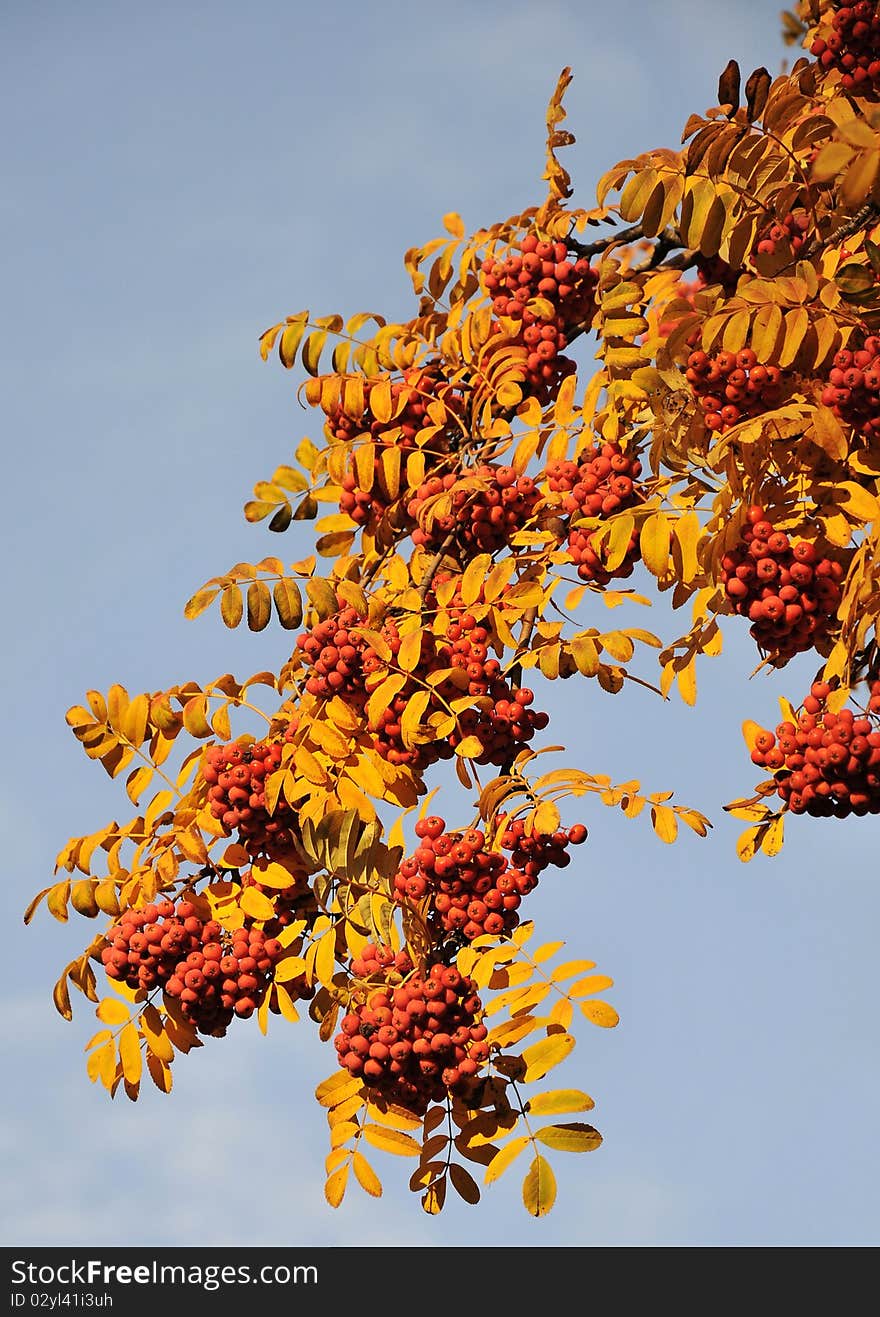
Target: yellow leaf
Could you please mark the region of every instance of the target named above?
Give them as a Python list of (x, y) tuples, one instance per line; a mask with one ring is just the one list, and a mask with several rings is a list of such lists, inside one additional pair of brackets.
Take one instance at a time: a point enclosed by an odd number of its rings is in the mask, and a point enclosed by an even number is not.
[(138, 1031), (134, 1024), (130, 1023), (123, 1028), (119, 1040), (119, 1053), (124, 1077), (130, 1084), (135, 1086), (139, 1083), (142, 1072), (142, 1056)]
[(559, 1125), (553, 1124), (545, 1126), (535, 1132), (535, 1138), (547, 1146), (558, 1150), (572, 1152), (591, 1152), (601, 1145), (602, 1137), (596, 1129), (590, 1125), (579, 1122), (571, 1122)]
[(363, 1135), (369, 1143), (383, 1151), (403, 1156), (419, 1156), (421, 1149), (419, 1142), (402, 1131), (368, 1123), (363, 1126)]
[(422, 650), (422, 630), (409, 631), (402, 639), (397, 656), (397, 663), (404, 672), (413, 672), (419, 664)]
[(355, 1151), (352, 1157), (352, 1165), (357, 1179), (362, 1188), (373, 1197), (382, 1197), (382, 1186), (380, 1181), (370, 1165), (362, 1153)]
[(745, 863), (753, 858), (757, 850), (765, 825), (758, 825), (746, 829), (739, 837), (736, 847), (736, 852), (740, 860)]
[(577, 635), (571, 640), (569, 648), (573, 658), (580, 673), (585, 676), (595, 676), (599, 669), (599, 660), (598, 649), (593, 639), (585, 635)]
[(553, 834), (560, 826), (560, 812), (553, 801), (543, 801), (534, 812), (534, 833), (539, 834)]
[(214, 600), (219, 592), (219, 588), (209, 588), (205, 587), (198, 591), (189, 599), (184, 608), (184, 614), (187, 619), (191, 620), (199, 616)]
[(274, 918), (276, 912), (273, 904), (267, 896), (253, 887), (246, 887), (242, 892), (239, 901), (240, 907), (245, 914), (258, 921), (264, 921)]
[(658, 578), (666, 574), (669, 564), (670, 534), (669, 519), (665, 513), (657, 512), (645, 521), (640, 532), (640, 548), (643, 561), (650, 571)]
[(672, 809), (665, 805), (654, 805), (651, 810), (652, 823), (655, 832), (662, 841), (669, 844), (673, 843), (676, 839), (678, 831), (678, 821)]
[(526, 1108), (527, 1112), (534, 1115), (557, 1114), (591, 1110), (594, 1106), (593, 1099), (586, 1093), (576, 1089), (555, 1090), (535, 1095), (529, 1099)]
[(761, 850), (770, 857), (777, 855), (783, 847), (784, 835), (784, 816), (779, 814), (772, 822), (767, 829), (761, 841)]
[(324, 1190), (326, 1199), (332, 1207), (336, 1208), (342, 1203), (346, 1187), (349, 1166), (347, 1162), (331, 1174), (326, 1181)]
[(315, 975), (318, 981), (326, 985), (331, 984), (335, 967), (335, 929), (331, 929), (319, 939), (314, 965)]
[(538, 1217), (545, 1215), (551, 1210), (556, 1198), (556, 1181), (551, 1167), (544, 1157), (538, 1154), (534, 1159), (523, 1184), (523, 1201), (526, 1208), (533, 1216)]
[(590, 995), (596, 992), (605, 990), (613, 985), (613, 980), (606, 975), (592, 975), (580, 980), (569, 988), (568, 995), (573, 998), (577, 998)]
[[(296, 874), (279, 862), (262, 858), (254, 862), (252, 869), (252, 876), (260, 885), (280, 890), (290, 887), (296, 880)], [(247, 862), (246, 858), (242, 861), (238, 853), (244, 849), (240, 847), (228, 848), (235, 851), (235, 861), (231, 867), (239, 868)]]
[(581, 1010), (585, 1017), (598, 1027), (609, 1028), (615, 1027), (619, 1022), (619, 1016), (615, 1009), (605, 1002), (599, 1001), (588, 1001), (581, 1004)]
[(95, 1012), (98, 1019), (109, 1025), (117, 1025), (129, 1021), (131, 1014), (123, 1002), (113, 998), (104, 998), (99, 1003)]
[(575, 1038), (567, 1033), (555, 1034), (532, 1045), (523, 1051), (522, 1060), (525, 1065), (524, 1082), (532, 1082), (541, 1078), (567, 1057), (575, 1045)]
[(273, 588), (273, 596), (276, 612), (281, 626), (285, 629), (296, 629), (301, 625), (303, 613), (302, 597), (296, 582), (288, 578), (282, 578), (276, 582)]
[(221, 598), (221, 616), (226, 626), (231, 629), (237, 628), (243, 616), (243, 599), (241, 590), (236, 584), (231, 584), (223, 590)]
[(484, 1183), (489, 1184), (497, 1180), (522, 1151), (532, 1141), (528, 1135), (521, 1135), (509, 1141), (497, 1152), (492, 1161), (487, 1167), (484, 1178)]
[(282, 985), (275, 983), (275, 999), (280, 1011), (282, 1017), (290, 1022), (298, 1022), (300, 1017), (294, 1003), (293, 999)]
[(247, 598), (247, 617), (249, 629), (256, 632), (263, 630), (268, 624), (271, 616), (272, 599), (267, 585), (261, 581), (252, 581), (248, 587)]
[(275, 985), (286, 983), (298, 978), (305, 973), (306, 963), (302, 957), (296, 956), (290, 956), (279, 961), (276, 966), (274, 974)]
[(558, 982), (566, 978), (595, 968), (595, 962), (587, 960), (574, 960), (562, 963), (553, 970), (551, 977), (551, 982)]
[(164, 1029), (162, 1018), (156, 1007), (148, 1003), (144, 1008), (141, 1018), (141, 1028), (151, 1053), (157, 1057), (161, 1062), (170, 1063), (174, 1058), (174, 1049)]
[(464, 758), (474, 758), (483, 753), (484, 747), (482, 741), (475, 735), (468, 735), (459, 743), (455, 750), (455, 754)]

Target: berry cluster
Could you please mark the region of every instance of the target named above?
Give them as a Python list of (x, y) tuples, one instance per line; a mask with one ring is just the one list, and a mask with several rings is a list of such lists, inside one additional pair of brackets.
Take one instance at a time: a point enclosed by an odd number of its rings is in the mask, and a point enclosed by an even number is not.
[[(777, 793), (792, 812), (820, 817), (843, 817), (880, 813), (880, 723), (845, 708), (834, 714), (825, 706), (831, 689), (828, 683), (816, 682), (804, 702), (796, 723), (784, 721), (772, 732), (763, 730), (757, 737), (751, 758), (754, 763), (775, 773)], [(872, 684), (869, 712), (880, 712), (880, 680)]]
[[(341, 610), (318, 624), (310, 631), (299, 636), (296, 643), (311, 669), (305, 684), (307, 692), (323, 700), (339, 695), (361, 712), (365, 709), (371, 689), (370, 679), (375, 672), (381, 682), (387, 664), (355, 628), (364, 625), (364, 620), (340, 599)], [(375, 750), (391, 764), (410, 766), (420, 771), (442, 758), (449, 758), (454, 747), (445, 741), (432, 741), (408, 747), (403, 742), (401, 720), (408, 703), (426, 677), (440, 666), (431, 634), (425, 631), (421, 639), (422, 652), (414, 673), (377, 716), (373, 728)], [(390, 651), (390, 662), (394, 663), (402, 642), (396, 622), (388, 617), (383, 623), (380, 632)]]
[(421, 842), (413, 856), (404, 860), (394, 880), (395, 895), (401, 903), (416, 903), (429, 895), (431, 899), (428, 923), (444, 933), (458, 935), (463, 943), (484, 935), (499, 936), (512, 931), (519, 922), (518, 908), (522, 899), (537, 885), (537, 877), (514, 869), (504, 856), (487, 848), (484, 833), (478, 829), (447, 833), (443, 818), (432, 816), (418, 822), (415, 831)]
[(775, 656), (782, 663), (797, 653), (812, 648), (829, 633), (840, 599), (844, 569), (840, 561), (824, 555), (814, 542), (807, 540), (792, 541), (786, 533), (776, 530), (761, 507), (750, 507), (740, 543), (723, 555), (721, 581), (735, 612), (751, 620), (750, 633), (762, 651)]
[[(265, 781), (281, 764), (282, 742), (252, 742), (237, 741), (206, 748), (201, 775), (209, 785), (208, 796), (210, 811), (228, 833), (237, 830), (242, 843), (252, 855), (285, 852), (293, 847), (299, 835), (294, 811), (281, 796), (273, 814), (268, 812), (265, 791)], [(285, 740), (293, 733), (290, 729)]]
[(564, 378), (575, 371), (575, 362), (561, 355), (567, 344), (569, 330), (590, 322), (595, 310), (595, 291), (599, 276), (587, 260), (573, 255), (564, 242), (541, 241), (535, 234), (528, 234), (517, 247), (511, 248), (504, 260), (488, 257), (482, 262), (481, 283), (492, 299), (494, 314), (514, 322), (513, 337), (521, 342), (526, 352), (526, 386), (541, 399), (549, 398)]
[(857, 350), (843, 349), (837, 353), (821, 398), (822, 403), (831, 408), (841, 421), (851, 426), (869, 442), (880, 438), (880, 335), (867, 337), (862, 348)]
[[(606, 518), (618, 511), (634, 507), (642, 500), (638, 482), (643, 468), (635, 454), (623, 452), (617, 444), (605, 443), (600, 447), (592, 446), (581, 454), (578, 463), (560, 460), (549, 463), (545, 470), (551, 491), (564, 494), (563, 507), (573, 520), (586, 517)], [(640, 554), (638, 537), (634, 529), (624, 558), (615, 568), (608, 569), (606, 547), (598, 539), (599, 531), (575, 525), (570, 529), (567, 548), (581, 579), (605, 585), (613, 578), (629, 577)]]
[(837, 68), (841, 73), (841, 83), (846, 90), (863, 94), (880, 92), (880, 15), (876, 0), (858, 0), (857, 3), (842, 4), (834, 13), (830, 28), (825, 29), (825, 35), (817, 35), (809, 48), (824, 69)]
[[(408, 506), (409, 515), (419, 523), (412, 533), (413, 543), (436, 551), (453, 535), (455, 545), (462, 555), (496, 551), (506, 546), (513, 535), (524, 528), (533, 517), (540, 495), (532, 477), (518, 475), (512, 467), (484, 464), (468, 473), (468, 484), (460, 485), (461, 476), (451, 473), (429, 477), (416, 491)], [(448, 509), (426, 521), (423, 510), (428, 500), (447, 495)], [(485, 483), (476, 488), (470, 483), (471, 478)]]
[(377, 986), (366, 985), (364, 999), (352, 1002), (334, 1042), (341, 1064), (352, 1075), (361, 1077), (373, 1094), (422, 1114), (431, 1102), (444, 1098), (448, 1092), (461, 1093), (489, 1055), (486, 1026), (477, 1020), (483, 1008), (472, 979), (462, 976), (455, 967), (431, 963), (423, 974), (414, 971), (408, 957), (367, 945), (352, 966), (352, 973), (359, 978), (358, 965), (374, 979), (378, 974), (387, 980)]
[[(449, 447), (449, 413), (455, 418), (463, 413), (464, 405), (461, 393), (447, 381), (437, 364), (408, 367), (397, 381), (385, 375), (364, 379), (364, 410), (358, 415), (351, 415), (346, 411), (344, 395), (339, 397), (327, 411), (326, 432), (331, 441), (347, 442), (366, 435), (376, 444), (393, 444), (407, 451), (423, 446), (418, 440), (430, 441), (428, 445), (433, 452), (447, 452)], [(381, 421), (377, 418), (370, 403), (373, 390), (387, 385), (390, 389), (390, 417)], [(435, 412), (438, 419), (432, 419), (429, 409), (436, 402), (441, 402), (444, 410)]]
[[(510, 859), (488, 848), (484, 833), (475, 827), (461, 832), (447, 832), (444, 819), (432, 815), (416, 823), (415, 832), (421, 843), (412, 856), (403, 861), (394, 880), (395, 895), (400, 903), (418, 903), (429, 896), (428, 924), (441, 934), (451, 934), (466, 943), (484, 935), (498, 936), (511, 932), (519, 922), (518, 910), (522, 900), (537, 884), (540, 873), (549, 866), (566, 867), (571, 860), (565, 851), (570, 843), (580, 844), (588, 834), (582, 824), (551, 834), (526, 834), (522, 820), (508, 820), (501, 836), (501, 848), (513, 851)], [(506, 824), (502, 815), (498, 823)]]
[[(453, 611), (445, 642), (439, 642), (429, 631), (422, 632), (420, 657), (408, 680), (373, 720), (374, 749), (391, 764), (409, 766), (420, 772), (438, 760), (449, 758), (465, 737), (476, 736), (484, 748), (475, 758), (476, 763), (503, 765), (549, 721), (546, 714), (529, 709), (534, 697), (531, 690), (515, 688), (502, 676), (499, 660), (489, 656), (489, 634), (464, 607)], [(386, 675), (386, 662), (354, 629), (362, 621), (351, 607), (346, 607), (297, 639), (297, 646), (311, 667), (305, 690), (324, 700), (337, 694), (363, 712), (371, 690)], [(465, 674), (436, 682), (421, 721), (426, 724), (432, 714), (448, 712), (448, 703), (467, 694), (475, 700), (475, 708), (463, 710), (448, 737), (409, 746), (404, 744), (401, 720), (409, 701), (436, 671), (452, 668)], [(395, 620), (387, 618), (380, 630), (394, 661), (402, 643)]]
[(805, 247), (811, 219), (806, 211), (799, 208), (778, 220), (773, 221), (759, 232), (754, 251), (757, 255), (776, 255), (779, 250), (786, 256), (790, 252), (793, 257)]
[(178, 999), (183, 1015), (202, 1033), (222, 1035), (235, 1015), (247, 1019), (257, 1008), (267, 988), (275, 964), (282, 951), (281, 943), (255, 928), (236, 930), (230, 937), (215, 920), (202, 920), (192, 902), (163, 899), (140, 908), (126, 911), (109, 931), (101, 956), (108, 977), (136, 990), (150, 990), (160, 986), (169, 997)]
[(357, 465), (352, 457), (341, 483), (340, 510), (346, 513), (360, 526), (379, 520), (398, 500), (398, 480), (390, 483), (382, 457), (383, 447), (393, 446), (400, 450), (403, 460), (418, 448), (423, 454), (426, 468), (431, 469), (451, 451), (464, 409), (463, 396), (447, 381), (435, 365), (405, 369), (401, 379), (390, 383), (391, 416), (387, 420), (377, 419), (371, 406), (371, 395), (376, 388), (388, 384), (388, 377), (377, 377), (364, 382), (364, 412), (355, 418), (346, 412), (343, 398), (338, 399), (329, 411), (326, 426), (327, 437), (340, 441), (350, 441), (365, 434), (377, 447), (373, 457), (373, 476), (369, 489), (362, 487)]
[(587, 839), (587, 828), (582, 824), (577, 824), (568, 829), (561, 829), (551, 834), (532, 832), (527, 834), (523, 819), (509, 819), (504, 815), (499, 815), (498, 822), (504, 828), (500, 838), (501, 848), (511, 851), (510, 862), (514, 867), (535, 878), (548, 867), (567, 867), (571, 857), (566, 853), (569, 844), (580, 845)]
[[(783, 376), (779, 366), (759, 364), (754, 350), (746, 347), (735, 353), (722, 349), (708, 353), (694, 346), (687, 359), (686, 378), (693, 394), (703, 412), (706, 427), (723, 433), (742, 420), (759, 415), (780, 405), (783, 394)], [(688, 342), (695, 343), (699, 337), (695, 335)]]

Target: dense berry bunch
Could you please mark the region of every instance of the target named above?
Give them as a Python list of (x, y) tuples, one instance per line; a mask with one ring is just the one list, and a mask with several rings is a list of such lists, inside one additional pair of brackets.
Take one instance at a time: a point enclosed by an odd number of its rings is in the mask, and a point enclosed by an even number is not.
[(501, 814), (497, 822), (504, 827), (500, 839), (502, 849), (511, 851), (510, 862), (515, 868), (536, 879), (548, 866), (565, 867), (571, 862), (566, 848), (571, 844), (579, 845), (587, 839), (587, 829), (583, 824), (577, 824), (568, 829), (560, 829), (551, 834), (534, 832), (526, 833), (524, 820), (520, 819), (509, 819)]
[(326, 700), (338, 695), (357, 700), (362, 698), (364, 690), (364, 677), (363, 662), (367, 646), (361, 635), (352, 633), (352, 629), (364, 625), (364, 620), (353, 607), (338, 599), (342, 606), (339, 611), (297, 637), (296, 646), (308, 663), (311, 670), (306, 682), (306, 692)]
[[(635, 507), (641, 500), (639, 481), (643, 467), (635, 454), (623, 452), (617, 444), (605, 443), (600, 446), (592, 446), (582, 453), (577, 464), (571, 461), (555, 461), (548, 464), (546, 472), (551, 491), (564, 494), (563, 510), (575, 521), (582, 517), (605, 518), (619, 511)], [(640, 554), (637, 532), (633, 529), (623, 560), (614, 568), (607, 568), (607, 549), (598, 538), (599, 530), (575, 526), (570, 529), (567, 547), (581, 579), (605, 585), (613, 578), (624, 578), (630, 575)]]
[(562, 355), (571, 329), (589, 323), (595, 311), (595, 290), (599, 277), (586, 260), (571, 253), (564, 242), (545, 242), (530, 234), (502, 260), (489, 256), (482, 264), (481, 283), (492, 298), (493, 311), (498, 316), (514, 322), (513, 336), (522, 342), (526, 352), (526, 386), (541, 399), (549, 397), (564, 377), (575, 370), (575, 363)]
[(735, 612), (752, 620), (751, 634), (761, 649), (783, 661), (814, 646), (829, 633), (840, 599), (844, 569), (840, 561), (826, 556), (816, 544), (807, 540), (791, 540), (786, 533), (776, 530), (761, 507), (750, 507), (740, 543), (721, 558), (721, 581)]
[[(364, 434), (376, 445), (372, 460), (372, 479), (364, 476), (362, 466), (352, 455), (347, 471), (341, 481), (340, 510), (346, 513), (360, 526), (379, 520), (397, 502), (401, 485), (401, 467), (399, 463), (386, 464), (382, 451), (392, 446), (399, 450), (403, 461), (418, 449), (422, 452), (424, 469), (430, 470), (445, 458), (456, 444), (464, 408), (463, 396), (444, 377), (435, 365), (405, 369), (400, 380), (389, 382), (388, 376), (365, 381), (363, 413), (355, 418), (347, 414), (343, 396), (330, 409), (326, 426), (328, 437), (341, 441), (350, 441)], [(380, 386), (386, 394), (382, 421), (375, 416), (371, 400)]]
[[(409, 452), (424, 445), (434, 452), (448, 452), (451, 438), (457, 427), (456, 418), (462, 416), (464, 405), (461, 392), (446, 379), (437, 364), (406, 368), (398, 381), (385, 375), (364, 379), (364, 409), (359, 415), (351, 415), (346, 409), (344, 392), (327, 411), (326, 429), (328, 438), (343, 442), (367, 435), (376, 444), (393, 444)], [(381, 412), (382, 420), (375, 414), (371, 400), (376, 390), (390, 391), (390, 402), (380, 407), (377, 400), (375, 410)]]
[(806, 246), (810, 220), (808, 213), (802, 209), (797, 209), (777, 220), (773, 221), (759, 232), (754, 250), (757, 255), (775, 255), (780, 252), (785, 255), (796, 255)]
[(157, 987), (179, 1001), (181, 1012), (200, 1032), (222, 1035), (235, 1015), (247, 1019), (257, 1008), (268, 986), (275, 963), (283, 950), (280, 942), (258, 929), (239, 929), (229, 936), (217, 921), (201, 919), (193, 902), (162, 900), (125, 912), (109, 932), (101, 957), (108, 977), (135, 989), (150, 991)]
[(880, 17), (876, 0), (858, 0), (857, 3), (841, 4), (834, 13), (830, 25), (811, 42), (811, 52), (825, 69), (835, 68), (841, 71), (841, 83), (846, 89), (863, 95), (880, 91)]
[[(268, 937), (262, 929), (237, 929), (230, 938), (208, 937), (206, 924), (201, 947), (180, 962), (164, 987), (168, 995), (179, 999), (182, 1012), (201, 1033), (222, 1034), (235, 1015), (247, 1019), (258, 1007), (268, 987), (275, 964), (282, 952), (282, 945), (277, 939)], [(286, 985), (290, 992), (294, 985)]]
[(251, 854), (285, 852), (293, 847), (299, 835), (294, 811), (283, 798), (279, 798), (273, 813), (268, 812), (264, 782), (281, 764), (282, 742), (236, 742), (206, 748), (201, 775), (209, 785), (208, 796), (210, 811), (228, 833), (237, 830), (241, 841)]
[(735, 353), (722, 349), (708, 353), (695, 346), (687, 358), (686, 378), (693, 394), (704, 414), (704, 423), (708, 429), (724, 432), (742, 420), (759, 415), (778, 406), (783, 398), (784, 378), (779, 366), (759, 364), (753, 349), (745, 348)]
[(821, 398), (822, 403), (831, 408), (842, 422), (852, 427), (869, 441), (876, 441), (880, 436), (880, 336), (870, 336), (865, 341), (863, 348), (855, 350), (843, 349), (837, 353)]
[[(476, 488), (469, 484), (461, 485), (461, 476), (451, 473), (429, 477), (418, 489), (408, 505), (409, 515), (419, 523), (412, 533), (413, 543), (438, 550), (452, 535), (460, 554), (494, 552), (506, 546), (517, 532), (523, 529), (533, 517), (540, 495), (532, 477), (518, 475), (512, 467), (484, 464), (465, 474), (483, 483)], [(425, 517), (425, 505), (431, 500), (446, 495), (442, 513)]]
[[(834, 714), (825, 705), (831, 689), (827, 683), (816, 682), (804, 702), (796, 723), (787, 720), (777, 727), (775, 733), (763, 731), (757, 736), (752, 756), (753, 763), (774, 772), (777, 792), (793, 813), (842, 818), (852, 815), (880, 814), (880, 723), (870, 717), (859, 716), (847, 707)], [(873, 682), (869, 711), (880, 712), (880, 682)]]
[(522, 899), (537, 885), (537, 876), (514, 869), (505, 856), (488, 849), (484, 833), (478, 829), (447, 833), (443, 818), (431, 816), (415, 825), (420, 844), (413, 856), (404, 860), (394, 880), (395, 895), (403, 903), (418, 903), (427, 896), (431, 897), (428, 915), (429, 925), (444, 933), (456, 935), (465, 943), (483, 935), (499, 936), (513, 930), (519, 922), (518, 909)]
[[(479, 1021), (482, 1005), (472, 979), (462, 976), (456, 968), (438, 963), (429, 965), (424, 974), (413, 971), (407, 957), (408, 970), (392, 970), (385, 984), (366, 988), (363, 1000), (352, 1002), (334, 1042), (342, 1066), (353, 1075), (361, 1077), (374, 1095), (422, 1114), (431, 1102), (464, 1090), (488, 1056), (487, 1027)], [(400, 952), (392, 961), (396, 966), (401, 960)]]
[[(391, 764), (410, 766), (418, 771), (452, 755), (465, 737), (476, 736), (484, 749), (473, 757), (476, 763), (503, 765), (549, 721), (545, 713), (531, 711), (532, 691), (513, 687), (502, 675), (500, 662), (489, 654), (489, 633), (465, 608), (454, 609), (445, 639), (439, 640), (429, 631), (421, 632), (421, 654), (399, 690), (381, 709), (373, 713), (370, 724), (375, 750)], [(387, 662), (354, 628), (363, 622), (353, 609), (347, 607), (298, 638), (297, 645), (313, 669), (305, 684), (308, 692), (324, 700), (338, 694), (360, 711), (365, 711), (370, 692), (385, 679), (388, 661), (393, 665), (403, 643), (395, 621), (387, 618), (380, 631), (391, 655)], [(450, 702), (467, 694), (474, 699), (474, 707), (459, 714), (456, 726), (439, 738), (407, 746), (403, 739), (402, 719), (412, 697), (427, 686), (429, 677), (450, 667), (456, 674), (430, 683), (431, 697), (420, 719), (425, 726), (433, 714), (446, 715)]]
[[(352, 607), (344, 605), (340, 611), (297, 638), (297, 646), (312, 669), (305, 683), (309, 693), (324, 700), (339, 695), (359, 711), (364, 711), (373, 686), (383, 679), (385, 661), (374, 648), (355, 628), (364, 626), (365, 622)], [(410, 766), (420, 770), (453, 753), (453, 748), (447, 741), (431, 741), (412, 746), (404, 745), (401, 721), (410, 699), (421, 688), (426, 677), (441, 665), (430, 632), (424, 632), (421, 639), (421, 654), (414, 670), (401, 688), (375, 716), (371, 727), (377, 752), (391, 764)], [(390, 652), (390, 663), (394, 663), (401, 647), (402, 638), (394, 618), (385, 618), (380, 633)]]

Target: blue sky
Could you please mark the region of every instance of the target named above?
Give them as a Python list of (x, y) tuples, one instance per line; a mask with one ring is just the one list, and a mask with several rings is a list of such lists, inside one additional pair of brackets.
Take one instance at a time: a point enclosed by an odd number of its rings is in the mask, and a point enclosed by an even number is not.
[[(402, 251), (435, 235), (450, 208), (475, 229), (541, 200), (544, 107), (562, 66), (575, 69), (566, 105), (578, 143), (565, 159), (585, 206), (600, 172), (620, 158), (677, 141), (687, 114), (713, 103), (718, 73), (732, 55), (744, 68), (780, 66), (777, 5), (760, 0), (636, 0), (619, 23), (606, 3), (244, 5), (94, 3), (3, 6), (3, 323), (6, 585), (2, 818), (6, 928), (3, 1242), (9, 1244), (231, 1244), (806, 1245), (875, 1243), (880, 1235), (874, 1096), (880, 1083), (876, 1028), (877, 820), (795, 821), (781, 857), (740, 866), (722, 803), (749, 791), (756, 777), (738, 732), (744, 716), (775, 725), (778, 694), (799, 700), (813, 673), (805, 657), (781, 675), (749, 679), (756, 652), (734, 619), (726, 628), (724, 657), (704, 663), (695, 711), (634, 689), (626, 700), (567, 682), (540, 692), (571, 764), (667, 790), (714, 818), (712, 834), (663, 847), (647, 825), (592, 806), (581, 814), (592, 835), (568, 870), (546, 876), (530, 904), (546, 940), (560, 937), (616, 978), (617, 1031), (584, 1028), (560, 1078), (592, 1092), (605, 1145), (590, 1157), (554, 1157), (561, 1188), (555, 1212), (536, 1223), (523, 1210), (513, 1169), (473, 1209), (456, 1202), (430, 1221), (406, 1189), (406, 1163), (375, 1157), (387, 1193), (378, 1205), (354, 1188), (335, 1214), (322, 1200), (325, 1119), (310, 1094), (333, 1060), (307, 1029), (275, 1024), (266, 1040), (244, 1024), (175, 1065), (175, 1094), (112, 1103), (86, 1080), (81, 1048), (94, 1029), (88, 1004), (66, 1025), (51, 1008), (50, 985), (93, 925), (20, 924), (26, 900), (48, 881), (57, 848), (124, 811), (124, 793), (78, 750), (63, 717), (89, 686), (155, 690), (179, 680), (278, 666), (291, 644), (284, 632), (229, 633), (213, 615), (188, 624), (181, 607), (198, 584), (235, 563), (276, 553), (289, 562), (308, 551), (308, 526), (281, 538), (243, 522), (241, 503), (317, 422), (295, 402), (293, 377), (257, 358), (257, 335), (286, 313), (379, 310), (392, 317), (410, 314)], [(243, 1210), (227, 1189), (242, 1165), (258, 1178)], [(631, 624), (672, 628), (662, 606)]]

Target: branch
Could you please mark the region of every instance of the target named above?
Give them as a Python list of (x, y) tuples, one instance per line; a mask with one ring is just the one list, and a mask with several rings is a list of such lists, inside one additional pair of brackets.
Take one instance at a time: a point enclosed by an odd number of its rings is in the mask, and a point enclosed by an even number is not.
[(869, 201), (849, 219), (823, 239), (819, 237), (806, 251), (802, 259), (807, 259), (835, 243), (837, 240), (846, 238), (865, 226), (871, 218), (880, 215), (880, 210), (875, 202)]
[(434, 556), (430, 561), (418, 590), (420, 604), (424, 605), (434, 578), (448, 550), (455, 541), (457, 527), (454, 527), (448, 534)]

